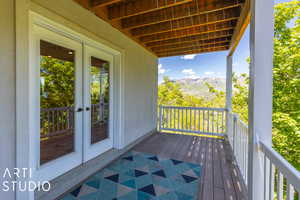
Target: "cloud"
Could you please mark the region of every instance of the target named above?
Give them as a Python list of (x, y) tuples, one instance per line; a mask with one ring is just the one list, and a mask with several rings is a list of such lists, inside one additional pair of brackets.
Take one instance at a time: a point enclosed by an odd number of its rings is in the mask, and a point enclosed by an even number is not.
[(191, 55), (185, 55), (181, 57), (181, 59), (188, 60), (192, 60), (198, 55), (194, 54), (189, 54)]
[(204, 75), (210, 76), (215, 74), (215, 72), (209, 71), (205, 72), (204, 71)]
[(194, 69), (185, 69), (181, 71), (183, 72), (182, 73), (186, 75), (186, 78), (195, 79), (199, 78), (199, 76), (195, 74), (197, 73), (192, 70)]
[(164, 74), (166, 71), (167, 70), (163, 68), (162, 64), (159, 64), (158, 67), (158, 73), (160, 74)]
[(186, 74), (187, 75), (193, 75), (196, 73), (192, 70), (194, 69), (185, 69), (181, 71), (183, 72), (182, 73)]

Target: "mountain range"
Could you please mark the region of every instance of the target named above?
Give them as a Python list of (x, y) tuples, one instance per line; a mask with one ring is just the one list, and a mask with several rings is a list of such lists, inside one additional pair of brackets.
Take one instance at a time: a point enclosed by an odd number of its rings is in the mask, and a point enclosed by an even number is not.
[(192, 78), (187, 78), (176, 80), (174, 80), (174, 82), (180, 84), (181, 88), (181, 91), (185, 94), (186, 94), (198, 97), (208, 98), (208, 100), (211, 96), (211, 92), (210, 94), (209, 89), (205, 83), (207, 83), (212, 86), (217, 90), (225, 91), (226, 85), (226, 80), (225, 78), (215, 77), (200, 77), (202, 78), (190, 79)]

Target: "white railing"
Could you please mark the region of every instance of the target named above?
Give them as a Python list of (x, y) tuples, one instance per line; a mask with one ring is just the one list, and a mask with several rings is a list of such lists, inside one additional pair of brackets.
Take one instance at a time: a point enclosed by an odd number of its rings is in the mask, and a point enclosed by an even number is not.
[(300, 172), (296, 170), (293, 166), (271, 147), (260, 141), (260, 149), (263, 154), (263, 164), (264, 186), (264, 200), (271, 200), (275, 199), (280, 200), (286, 199), (287, 200), (299, 200), (300, 198), (299, 194), (300, 190)]
[(59, 107), (55, 108), (43, 108), (41, 109), (40, 118), (40, 130), (41, 138), (45, 138), (63, 134), (72, 133), (72, 131), (74, 127), (74, 107)]
[(108, 116), (109, 104), (107, 103), (99, 103), (97, 104), (92, 104), (91, 107), (91, 120), (92, 126), (95, 126), (106, 121), (107, 121)]
[(248, 177), (248, 157), (249, 151), (248, 144), (249, 138), (248, 131), (248, 127), (246, 123), (245, 123), (240, 119), (239, 118), (237, 114), (228, 113), (229, 117), (227, 118), (230, 120), (230, 124), (232, 128), (232, 130), (228, 130), (228, 139), (231, 145), (234, 157), (239, 168), (245, 184), (247, 185)]
[[(51, 108), (41, 108), (40, 115), (40, 132), (41, 138), (47, 138), (55, 136), (67, 134), (71, 134), (73, 132), (74, 126), (74, 107), (55, 107)], [(92, 104), (91, 107), (91, 120), (92, 126), (95, 126), (105, 121), (108, 117), (108, 112), (107, 114), (109, 104), (105, 103), (101, 104)]]
[[(289, 200), (299, 200), (300, 182), (300, 172), (298, 171), (290, 164), (278, 153), (271, 147), (270, 147), (261, 141), (259, 141), (259, 149), (263, 155), (262, 164), (262, 173), (264, 177), (264, 200), (275, 200), (273, 199), (282, 200), (284, 199)], [(248, 166), (249, 144), (249, 139), (248, 126), (241, 120), (239, 118), (237, 114), (228, 113), (229, 126), (233, 127), (231, 130), (228, 130), (228, 139), (233, 151), (234, 157), (243, 178), (245, 184), (247, 187), (248, 177)]]
[[(227, 129), (227, 137), (232, 149), (235, 161), (239, 169), (245, 184), (247, 187), (248, 179), (249, 140), (249, 133), (247, 124), (240, 120), (237, 114), (234, 114), (221, 108), (203, 108), (187, 107), (165, 106), (159, 106), (159, 125), (158, 129), (163, 132), (165, 131), (194, 133), (214, 135), (224, 135)], [(259, 140), (259, 147), (262, 157), (262, 173), (264, 177), (264, 200), (284, 200), (300, 200), (300, 173), (279, 154), (271, 147)], [(225, 127), (227, 123), (229, 127)], [(226, 118), (228, 119), (226, 124)]]
[(223, 136), (225, 132), (226, 128), (226, 109), (222, 108), (210, 108), (188, 107), (164, 106), (159, 106), (159, 131), (177, 132), (186, 133), (208, 134), (209, 135)]

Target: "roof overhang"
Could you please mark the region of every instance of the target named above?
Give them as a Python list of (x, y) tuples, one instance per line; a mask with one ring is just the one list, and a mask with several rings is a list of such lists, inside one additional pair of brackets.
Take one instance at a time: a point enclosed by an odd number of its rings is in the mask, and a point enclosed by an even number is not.
[(230, 50), (230, 54), (232, 54), (243, 34), (250, 20), (250, 0), (74, 0), (87, 9), (91, 11), (96, 15), (109, 23), (114, 27), (159, 57), (173, 56), (191, 54)]

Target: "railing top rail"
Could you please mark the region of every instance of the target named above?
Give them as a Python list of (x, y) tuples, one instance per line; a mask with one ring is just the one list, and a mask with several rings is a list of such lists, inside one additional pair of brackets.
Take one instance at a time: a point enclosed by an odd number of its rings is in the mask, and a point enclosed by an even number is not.
[(160, 105), (160, 107), (165, 108), (180, 109), (186, 109), (201, 110), (210, 110), (221, 111), (225, 111), (228, 109), (224, 108), (220, 108), (204, 107), (189, 107), (173, 106), (168, 106)]
[(237, 119), (240, 124), (246, 128), (248, 128), (248, 126), (245, 122), (238, 118), (239, 119)]
[(277, 152), (271, 147), (265, 144), (264, 142), (260, 141), (260, 143), (262, 150), (270, 160), (280, 171), (287, 179), (291, 185), (292, 184), (299, 192), (300, 188), (300, 172), (295, 169), (292, 165)]
[(41, 108), (41, 111), (52, 111), (67, 110), (74, 109), (74, 107), (70, 106), (72, 107), (59, 107), (45, 108)]

